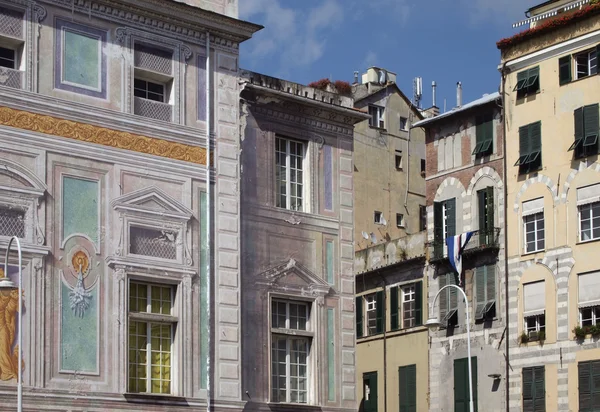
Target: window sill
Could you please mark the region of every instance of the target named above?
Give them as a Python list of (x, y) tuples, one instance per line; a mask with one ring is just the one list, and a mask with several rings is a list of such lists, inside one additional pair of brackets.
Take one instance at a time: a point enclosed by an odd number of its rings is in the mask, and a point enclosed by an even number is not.
[(600, 241), (600, 238), (593, 238), (595, 239), (583, 240), (579, 240), (577, 243), (576, 241), (576, 245), (581, 245), (596, 242)]
[(168, 404), (177, 403), (188, 403), (185, 397), (175, 395), (167, 394), (143, 393), (136, 393), (126, 392), (122, 394), (128, 402), (137, 403), (170, 403)]
[(387, 132), (387, 129), (385, 128), (383, 128), (375, 126), (369, 125), (369, 128), (372, 129), (384, 132)]
[(525, 256), (534, 255), (538, 253), (542, 253), (545, 252), (545, 249), (541, 249), (539, 250), (526, 252), (525, 250), (521, 255), (522, 257)]
[(310, 410), (320, 411), (321, 407), (316, 405), (297, 403), (272, 402), (269, 402), (268, 401), (269, 409), (273, 411), (303, 411), (301, 410), (312, 411)]
[(271, 328), (271, 332), (274, 334), (287, 335), (293, 335), (297, 336), (310, 337), (310, 338), (314, 337), (314, 333), (309, 331), (303, 330), (289, 329), (275, 328)]

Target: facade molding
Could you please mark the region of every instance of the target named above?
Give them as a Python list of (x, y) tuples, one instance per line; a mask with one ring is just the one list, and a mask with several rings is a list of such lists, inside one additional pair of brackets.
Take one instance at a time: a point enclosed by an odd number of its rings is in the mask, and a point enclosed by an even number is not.
[(568, 194), (571, 184), (578, 174), (586, 170), (591, 170), (600, 173), (600, 163), (596, 162), (592, 163), (593, 164), (588, 165), (584, 162), (579, 162), (579, 168), (571, 171), (567, 177), (563, 186), (560, 196), (560, 203), (566, 203)]
[(514, 212), (519, 212), (520, 206), (520, 199), (530, 186), (537, 183), (541, 183), (545, 185), (548, 189), (552, 195), (552, 198), (555, 204), (558, 203), (559, 198), (558, 197), (557, 186), (550, 177), (542, 174), (537, 175), (539, 176), (528, 178), (522, 185), (519, 191), (515, 197), (513, 208)]

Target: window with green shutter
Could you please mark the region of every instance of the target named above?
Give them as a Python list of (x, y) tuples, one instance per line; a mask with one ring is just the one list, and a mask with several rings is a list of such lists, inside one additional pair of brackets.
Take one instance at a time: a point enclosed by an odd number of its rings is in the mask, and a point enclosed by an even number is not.
[(416, 381), (416, 364), (399, 367), (399, 412), (417, 412)]
[(391, 324), (390, 326), (392, 331), (399, 329), (399, 304), (398, 297), (399, 287), (392, 287), (390, 290), (390, 320)]
[(378, 412), (378, 403), (377, 376), (377, 372), (363, 373), (363, 408), (364, 412)]
[(475, 299), (476, 305), (474, 318), (477, 322), (486, 318), (493, 318), (496, 313), (496, 286), (495, 265), (486, 265), (475, 268)]
[[(470, 391), (468, 373), (468, 358), (454, 359), (454, 412), (469, 412)], [(472, 369), (473, 398), (474, 410), (476, 412), (478, 411), (477, 379), (477, 357), (471, 357)]]
[(537, 93), (540, 89), (539, 66), (522, 71), (517, 74), (517, 82), (513, 91), (517, 91), (517, 98), (519, 99), (531, 94)]
[(598, 137), (600, 128), (599, 111), (599, 104), (594, 104), (579, 108), (574, 111), (574, 143), (569, 147), (569, 151), (573, 150), (575, 159), (597, 154), (599, 152)]
[[(442, 327), (450, 327), (456, 325), (458, 322), (458, 291), (454, 288), (448, 288), (441, 292), (439, 296), (440, 320)], [(451, 284), (457, 285), (456, 276), (454, 272), (449, 273), (440, 275), (439, 274), (438, 279), (439, 290), (445, 286)]]
[(378, 291), (376, 294), (376, 334), (383, 333), (384, 323), (384, 314), (385, 310), (384, 297), (384, 291)]
[(595, 412), (600, 410), (600, 360), (594, 360), (596, 361), (579, 362), (578, 366), (579, 406), (579, 412)]
[(541, 147), (541, 122), (538, 122), (526, 125), (519, 128), (519, 157), (517, 161), (514, 165), (519, 167), (519, 173), (521, 174), (533, 172), (539, 170), (542, 164)]
[(536, 367), (522, 368), (522, 380), (523, 402), (523, 412), (545, 412), (545, 370), (544, 366), (540, 366)]
[(485, 115), (477, 116), (476, 121), (476, 145), (472, 153), (474, 155), (478, 158), (490, 155), (493, 151), (493, 114), (491, 113)]
[(572, 79), (572, 70), (571, 65), (572, 59), (571, 55), (570, 55), (559, 58), (559, 84), (562, 85), (569, 83)]
[(434, 258), (440, 258), (444, 257), (444, 247), (446, 238), (456, 235), (456, 202), (454, 198), (439, 202), (434, 202)]
[(363, 298), (362, 296), (358, 296), (355, 300), (355, 304), (356, 328), (356, 334), (357, 338), (359, 338), (363, 337), (364, 332), (363, 321)]
[(490, 186), (477, 192), (478, 202), (479, 226), (478, 232), (479, 238), (479, 245), (484, 246), (493, 245), (495, 241), (494, 212), (494, 192), (493, 187)]

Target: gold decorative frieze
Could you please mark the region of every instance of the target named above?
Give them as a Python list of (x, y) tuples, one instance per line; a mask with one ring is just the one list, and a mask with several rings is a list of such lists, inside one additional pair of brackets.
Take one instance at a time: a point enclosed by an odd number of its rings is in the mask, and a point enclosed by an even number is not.
[(172, 142), (162, 139), (149, 137), (87, 124), (5, 107), (0, 107), (0, 125), (7, 126), (61, 137), (121, 149), (199, 164), (206, 165), (206, 148)]

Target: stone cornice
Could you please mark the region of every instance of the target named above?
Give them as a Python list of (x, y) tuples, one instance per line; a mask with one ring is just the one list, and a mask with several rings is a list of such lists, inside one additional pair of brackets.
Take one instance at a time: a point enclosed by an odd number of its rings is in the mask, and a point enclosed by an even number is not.
[[(254, 32), (260, 30), (261, 26), (246, 22), (223, 15), (173, 1), (157, 0), (146, 0), (143, 4), (147, 7), (141, 7), (132, 1), (126, 1), (100, 0), (96, 1), (82, 0), (44, 0), (45, 3), (115, 22), (127, 24), (133, 27), (141, 28), (196, 44), (205, 44), (206, 31), (211, 31), (211, 45), (216, 48), (237, 52), (239, 43), (250, 38)], [(155, 11), (160, 9), (160, 13)]]

